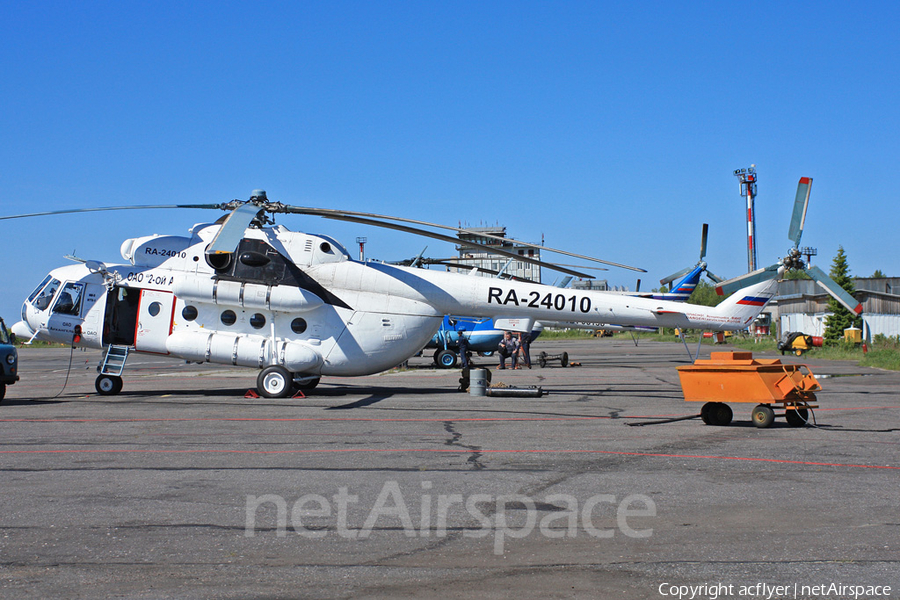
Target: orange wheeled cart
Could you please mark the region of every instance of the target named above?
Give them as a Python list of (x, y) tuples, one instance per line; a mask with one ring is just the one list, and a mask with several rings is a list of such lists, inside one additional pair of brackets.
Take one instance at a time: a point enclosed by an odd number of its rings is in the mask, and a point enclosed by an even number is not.
[[(779, 359), (753, 359), (751, 352), (712, 352), (710, 360), (698, 359), (693, 365), (677, 367), (685, 401), (705, 402), (701, 410), (701, 417), (707, 425), (726, 425), (731, 422), (733, 413), (727, 402), (758, 403), (751, 413), (753, 423), (758, 427), (769, 427), (777, 416), (783, 416), (791, 426), (802, 426), (808, 422), (810, 409), (817, 408), (815, 393), (822, 388), (807, 365), (783, 364)], [(783, 414), (776, 415), (775, 409), (784, 410)]]

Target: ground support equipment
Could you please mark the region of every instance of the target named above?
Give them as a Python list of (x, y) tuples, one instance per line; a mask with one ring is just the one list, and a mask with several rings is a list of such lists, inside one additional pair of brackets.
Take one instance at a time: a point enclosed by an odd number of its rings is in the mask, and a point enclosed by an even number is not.
[[(712, 352), (709, 360), (698, 360), (692, 365), (677, 367), (685, 400), (689, 402), (704, 402), (701, 412), (701, 418), (707, 425), (728, 425), (731, 421), (734, 413), (727, 403), (758, 403), (751, 413), (753, 424), (761, 428), (769, 427), (777, 416), (783, 416), (790, 426), (802, 426), (808, 422), (813, 408), (817, 408), (815, 392), (822, 389), (807, 365), (784, 364), (778, 359), (753, 359), (751, 352)], [(785, 412), (776, 414), (775, 409)]]

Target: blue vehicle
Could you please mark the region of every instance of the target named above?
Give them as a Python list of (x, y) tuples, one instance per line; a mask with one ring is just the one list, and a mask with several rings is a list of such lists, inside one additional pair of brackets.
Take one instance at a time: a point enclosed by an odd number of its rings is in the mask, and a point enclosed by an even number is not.
[[(484, 356), (490, 356), (496, 351), (505, 331), (495, 328), (493, 320), (489, 318), (481, 318), (457, 316), (445, 316), (439, 330), (424, 349), (434, 349), (434, 359), (436, 364), (443, 368), (455, 368), (459, 360), (459, 336), (464, 336), (468, 342), (468, 349), (470, 353), (476, 352)], [(531, 332), (532, 342), (540, 335), (542, 328), (538, 327)]]
[(15, 336), (8, 333), (6, 326), (1, 317), (0, 319), (0, 402), (5, 396), (6, 386), (13, 384), (19, 379), (17, 367), (17, 352), (14, 345), (15, 341)]

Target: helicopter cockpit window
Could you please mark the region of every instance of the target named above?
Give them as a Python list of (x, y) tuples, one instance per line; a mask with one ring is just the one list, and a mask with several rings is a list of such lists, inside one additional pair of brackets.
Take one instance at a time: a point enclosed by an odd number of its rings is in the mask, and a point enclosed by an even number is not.
[(61, 282), (48, 276), (49, 283), (45, 280), (40, 287), (34, 291), (28, 300), (40, 311), (46, 310), (49, 306), (58, 289)]
[(73, 315), (76, 316), (80, 314), (83, 285), (76, 283), (67, 283), (61, 292), (60, 292), (53, 309), (54, 313)]
[(43, 288), (51, 281), (52, 277), (51, 275), (47, 275), (44, 279), (34, 290), (29, 296), (26, 302), (32, 303), (36, 298)]

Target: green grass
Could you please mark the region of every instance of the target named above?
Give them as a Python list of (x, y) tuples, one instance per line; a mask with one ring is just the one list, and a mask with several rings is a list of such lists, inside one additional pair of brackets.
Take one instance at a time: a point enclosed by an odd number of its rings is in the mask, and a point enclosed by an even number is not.
[(537, 339), (589, 339), (592, 335), (592, 330), (573, 329), (561, 330), (556, 330), (544, 329), (539, 338)]
[[(860, 346), (845, 343), (811, 349), (802, 356), (823, 360), (838, 360), (855, 362), (860, 366), (900, 371), (900, 337), (896, 336), (889, 338), (877, 334), (871, 344), (867, 344), (867, 352)], [(757, 338), (736, 334), (726, 338), (726, 345), (753, 352), (777, 352), (777, 341), (772, 337)], [(590, 338), (591, 332), (587, 330), (553, 331), (545, 330), (539, 339), (583, 339)], [(663, 342), (681, 342), (680, 338), (669, 329), (661, 333), (634, 333), (634, 337), (640, 340)], [(697, 344), (698, 332), (688, 331), (684, 337), (689, 346)], [(615, 333), (615, 339), (631, 339), (631, 333)], [(701, 344), (714, 346), (714, 338), (704, 338)]]

